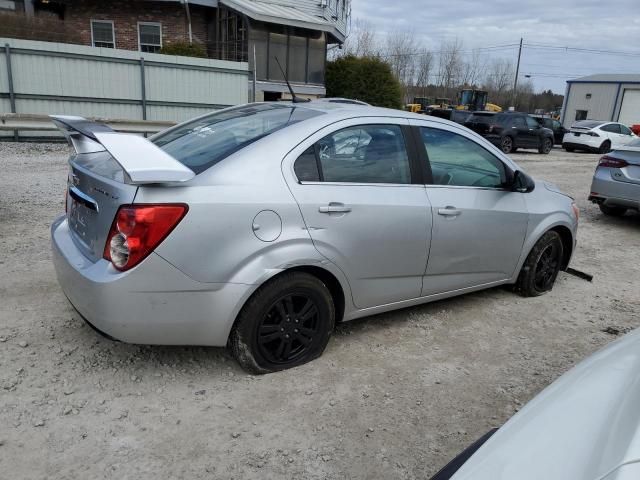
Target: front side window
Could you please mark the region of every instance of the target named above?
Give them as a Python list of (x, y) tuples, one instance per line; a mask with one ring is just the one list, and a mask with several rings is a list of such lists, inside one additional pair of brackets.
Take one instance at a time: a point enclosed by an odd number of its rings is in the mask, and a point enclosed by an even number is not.
[(115, 48), (115, 44), (114, 25), (112, 21), (99, 21), (93, 20), (91, 23), (92, 46), (106, 48)]
[(158, 53), (162, 47), (162, 31), (160, 23), (138, 23), (139, 45), (140, 52), (153, 53)]
[(209, 115), (184, 123), (153, 138), (152, 142), (196, 173), (202, 172), (235, 152), (268, 135), (293, 124), (321, 115), (323, 113), (313, 109), (297, 107), (293, 104), (253, 104), (230, 109)]
[(507, 182), (507, 171), (502, 161), (473, 141), (455, 133), (449, 131), (425, 127), (421, 127), (421, 134), (427, 153), (433, 177), (433, 184), (438, 185), (465, 186), (492, 188), (503, 188)]
[(297, 160), (294, 167), (297, 176), (300, 181), (311, 181), (318, 180), (326, 182), (359, 183), (410, 184), (411, 180), (409, 160), (401, 127), (396, 125), (363, 125), (340, 130), (323, 138), (315, 144), (313, 148), (304, 152)]

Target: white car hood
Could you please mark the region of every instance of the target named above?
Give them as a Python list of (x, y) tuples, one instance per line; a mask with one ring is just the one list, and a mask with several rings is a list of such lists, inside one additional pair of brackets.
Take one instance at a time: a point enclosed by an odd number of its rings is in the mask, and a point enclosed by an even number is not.
[(626, 480), (640, 479), (640, 331), (635, 331), (588, 358), (566, 373), (537, 396), (493, 435), (453, 476), (452, 480)]

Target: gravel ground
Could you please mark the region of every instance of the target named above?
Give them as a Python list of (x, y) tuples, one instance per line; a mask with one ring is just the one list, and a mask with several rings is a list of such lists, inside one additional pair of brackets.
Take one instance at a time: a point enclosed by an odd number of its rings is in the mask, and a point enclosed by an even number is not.
[(554, 290), (541, 298), (525, 299), (499, 288), (341, 325), (320, 360), (290, 371), (258, 377), (243, 373), (224, 349), (152, 347), (115, 343), (97, 336), (71, 309), (56, 283), (49, 252), (49, 224), (60, 213), (65, 185), (67, 147), (59, 144), (0, 144), (0, 463), (0, 477), (27, 479), (268, 478), (426, 478), (491, 427), (499, 426), (532, 397), (575, 363), (616, 337), (601, 330), (611, 326), (624, 330), (640, 325), (637, 287), (640, 277), (637, 259), (640, 245), (640, 215), (617, 219), (605, 218), (586, 199), (597, 155), (569, 154), (556, 149), (549, 155), (514, 153), (514, 158), (533, 175), (552, 181), (577, 198), (582, 215), (578, 247), (572, 266), (595, 275), (593, 284), (562, 273)]

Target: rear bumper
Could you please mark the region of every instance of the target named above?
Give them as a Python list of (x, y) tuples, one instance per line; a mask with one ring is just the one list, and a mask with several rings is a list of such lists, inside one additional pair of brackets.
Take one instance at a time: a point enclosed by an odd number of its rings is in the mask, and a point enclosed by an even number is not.
[(636, 184), (614, 180), (612, 176), (610, 168), (600, 167), (596, 169), (593, 179), (590, 192), (588, 199), (592, 202), (609, 206), (622, 206), (635, 209), (640, 211), (640, 184)]
[(75, 309), (96, 329), (115, 339), (130, 343), (168, 345), (192, 345), (225, 346), (236, 315), (253, 288), (249, 285), (222, 283), (202, 283), (191, 279), (156, 254), (152, 254), (139, 265), (128, 272), (119, 272), (108, 262), (102, 259), (94, 263), (85, 257), (73, 242), (66, 219), (62, 216), (52, 224), (51, 233), (54, 266), (60, 286)]

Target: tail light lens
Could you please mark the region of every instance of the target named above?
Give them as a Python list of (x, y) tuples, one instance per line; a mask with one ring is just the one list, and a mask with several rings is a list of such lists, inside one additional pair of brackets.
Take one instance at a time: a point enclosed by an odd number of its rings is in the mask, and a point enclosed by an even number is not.
[(123, 205), (118, 210), (105, 244), (103, 257), (112, 263), (117, 270), (124, 271), (131, 269), (143, 260), (165, 239), (184, 217), (188, 210), (188, 206), (184, 204), (141, 204), (139, 205)]
[(488, 132), (491, 133), (499, 133), (502, 129), (503, 128), (499, 125), (490, 125), (488, 129)]
[(591, 131), (587, 131), (589, 132), (585, 132), (585, 134), (593, 137), (599, 137), (599, 134), (595, 132)]
[(571, 206), (575, 217), (576, 219), (577, 222), (579, 219), (580, 214), (579, 209), (575, 202), (572, 202)]
[(624, 160), (609, 156), (604, 156), (599, 160), (598, 167), (621, 168), (628, 166), (630, 164)]

